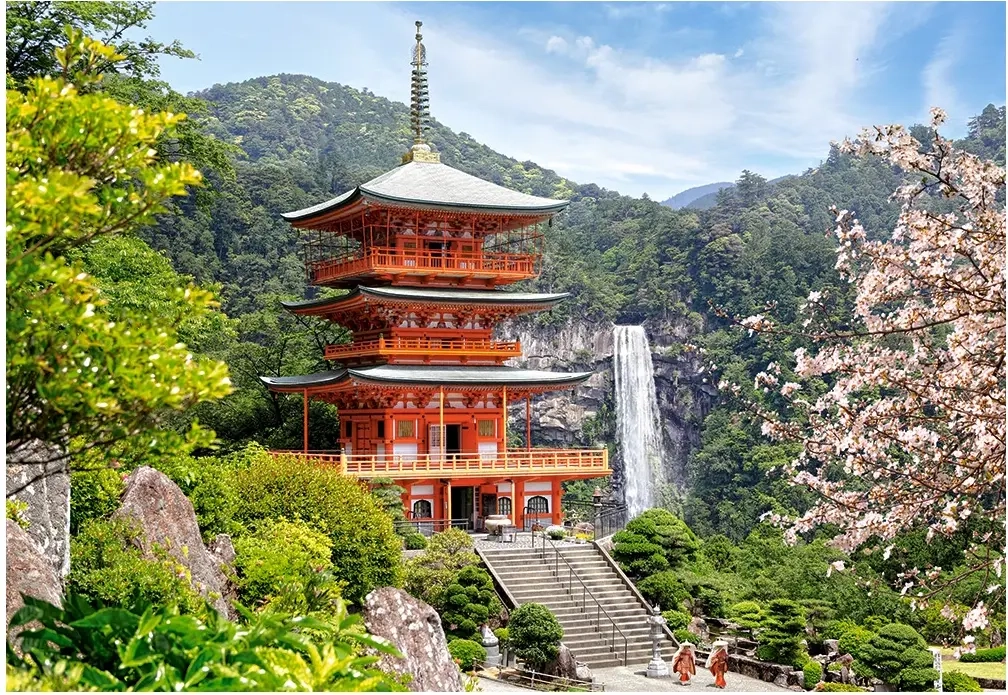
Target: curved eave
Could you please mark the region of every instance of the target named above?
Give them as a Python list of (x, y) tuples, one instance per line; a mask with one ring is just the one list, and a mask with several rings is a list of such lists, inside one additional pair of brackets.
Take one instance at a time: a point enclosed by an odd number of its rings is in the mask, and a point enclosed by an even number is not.
[(544, 386), (556, 388), (573, 387), (588, 379), (592, 373), (560, 373), (504, 367), (443, 367), (382, 365), (378, 367), (348, 369), (348, 374), (356, 381), (379, 384), (398, 384), (434, 386), (438, 385), (464, 387), (483, 386), (505, 386), (528, 387)]
[(551, 307), (569, 297), (569, 293), (558, 293), (542, 294), (488, 291), (481, 293), (474, 291), (434, 290), (420, 289), (404, 291), (399, 288), (379, 288), (359, 287), (343, 296), (293, 302), (281, 302), (282, 307), (293, 313), (310, 314), (320, 314), (338, 311), (342, 305), (353, 303), (362, 295), (382, 302), (496, 306), (528, 306), (536, 308), (546, 308)]
[(347, 369), (339, 369), (303, 375), (280, 377), (273, 377), (259, 376), (260, 381), (271, 391), (293, 392), (335, 385), (346, 379), (347, 375)]

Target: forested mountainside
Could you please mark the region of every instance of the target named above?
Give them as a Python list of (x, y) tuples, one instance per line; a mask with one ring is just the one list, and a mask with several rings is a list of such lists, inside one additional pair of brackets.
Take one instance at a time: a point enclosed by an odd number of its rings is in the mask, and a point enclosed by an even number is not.
[[(542, 275), (526, 288), (571, 292), (572, 298), (553, 311), (530, 319), (541, 328), (574, 318), (644, 324), (658, 331), (674, 326), (711, 367), (711, 384), (725, 375), (745, 383), (789, 346), (770, 344), (732, 328), (727, 315), (749, 315), (770, 304), (788, 321), (810, 290), (831, 287), (842, 312), (846, 286), (836, 278), (831, 206), (853, 210), (871, 234), (890, 233), (898, 211), (888, 198), (898, 183), (895, 173), (879, 161), (851, 158), (824, 143), (824, 162), (818, 168), (772, 182), (746, 170), (733, 187), (721, 190), (710, 210), (672, 209), (648, 198), (636, 199), (590, 184), (577, 184), (531, 162), (517, 162), (434, 120), (429, 138), (445, 163), (487, 180), (529, 193), (572, 200), (548, 232)], [(238, 390), (222, 403), (203, 405), (193, 411), (228, 444), (254, 436), (273, 445), (295, 445), (299, 437), (300, 405), (267, 395), (255, 378), (260, 374), (289, 374), (322, 368), (320, 344), (339, 339), (339, 328), (300, 323), (278, 307), (280, 296), (304, 297), (306, 289), (297, 236), (279, 215), (337, 195), (397, 165), (410, 142), (407, 106), (362, 91), (300, 75), (281, 75), (217, 86), (195, 95), (209, 103), (205, 131), (240, 148), (234, 180), (210, 174), (217, 195), (208, 207), (189, 201), (148, 234), (149, 244), (169, 255), (176, 271), (219, 286), (224, 311), (237, 321), (237, 339), (223, 350)], [(701, 533), (722, 532), (737, 540), (744, 538), (762, 513), (781, 504), (797, 504), (787, 486), (768, 480), (763, 472), (791, 452), (766, 443), (755, 424), (732, 402), (722, 401), (706, 414), (699, 449), (692, 454), (692, 490), (684, 502), (688, 522)], [(1004, 163), (1005, 108), (989, 106), (971, 122), (965, 148)], [(336, 417), (322, 403), (312, 418)], [(929, 137), (926, 127), (916, 126), (917, 139)]]
[(717, 182), (687, 189), (663, 201), (662, 204), (675, 209), (691, 206), (698, 199), (710, 196), (716, 196), (717, 192), (724, 188), (733, 186), (734, 182)]

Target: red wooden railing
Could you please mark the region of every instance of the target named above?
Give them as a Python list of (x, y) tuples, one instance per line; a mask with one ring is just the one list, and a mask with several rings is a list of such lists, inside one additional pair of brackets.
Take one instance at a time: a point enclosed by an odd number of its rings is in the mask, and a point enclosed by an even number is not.
[(476, 255), (445, 251), (407, 250), (390, 247), (372, 247), (362, 250), (357, 257), (314, 261), (309, 263), (310, 279), (314, 282), (323, 282), (367, 273), (398, 274), (415, 274), (417, 270), (468, 276), (499, 277), (513, 279), (535, 277), (538, 256), (534, 254), (485, 253)]
[(462, 357), (504, 359), (521, 356), (521, 347), (519, 341), (500, 341), (485, 339), (406, 337), (395, 337), (388, 339), (381, 338), (344, 344), (326, 345), (324, 352), (325, 359), (339, 360), (349, 357), (384, 356), (415, 357), (434, 357), (443, 356), (457, 359)]

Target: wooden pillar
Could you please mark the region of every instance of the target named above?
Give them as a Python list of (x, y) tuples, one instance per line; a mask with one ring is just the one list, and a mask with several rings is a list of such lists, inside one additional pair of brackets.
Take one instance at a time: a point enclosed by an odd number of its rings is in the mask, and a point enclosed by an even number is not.
[(511, 521), (512, 525), (518, 526), (519, 514), (516, 504), (515, 490), (516, 486), (516, 480), (510, 480), (509, 493), (511, 501)]
[(529, 394), (526, 399), (526, 447), (530, 452), (531, 448), (531, 394)]
[(309, 407), (308, 405), (309, 401), (307, 389), (304, 389), (303, 394), (303, 449), (306, 454), (308, 452), (309, 442)]
[(451, 481), (449, 478), (445, 484), (445, 489), (446, 513), (446, 517), (448, 520), (446, 529), (451, 527), (450, 525), (452, 517), (451, 494)]
[(512, 510), (515, 518), (513, 523), (523, 529), (525, 528), (524, 509), (524, 480), (520, 478), (512, 480), (511, 488), (512, 492)]
[(559, 478), (554, 478), (551, 482), (551, 500), (552, 522), (555, 526), (561, 524), (563, 519), (561, 506), (562, 488), (562, 483)]
[(503, 440), (504, 462), (505, 470), (507, 467), (507, 452), (508, 448), (507, 427), (507, 422), (508, 418), (507, 413), (507, 389), (504, 385), (502, 395), (502, 424)]
[(440, 450), (440, 459), (443, 463), (445, 460), (445, 451), (446, 447), (445, 436), (444, 413), (444, 388), (442, 384), (439, 393), (439, 428)]

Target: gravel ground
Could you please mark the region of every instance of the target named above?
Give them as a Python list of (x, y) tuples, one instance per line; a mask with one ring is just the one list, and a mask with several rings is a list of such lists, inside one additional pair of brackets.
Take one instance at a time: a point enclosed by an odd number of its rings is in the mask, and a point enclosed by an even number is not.
[(714, 688), (712, 675), (708, 670), (698, 667), (696, 676), (688, 687), (680, 685), (676, 676), (668, 678), (648, 678), (644, 676), (645, 666), (629, 667), (616, 667), (593, 670), (596, 681), (604, 685), (607, 692), (687, 692), (694, 691), (708, 693), (729, 692), (776, 692), (789, 690), (770, 683), (729, 672), (725, 676), (727, 687), (724, 692)]

